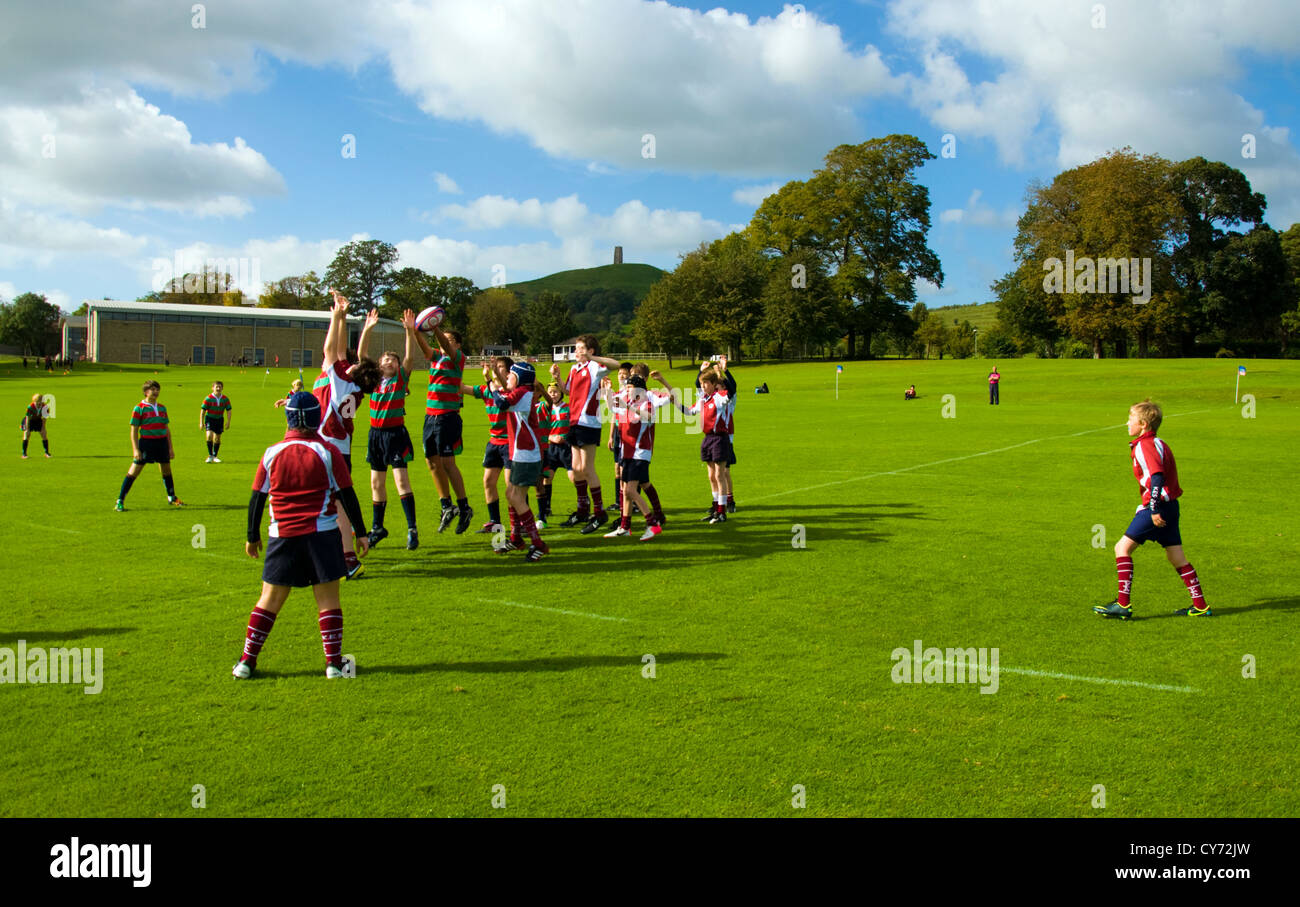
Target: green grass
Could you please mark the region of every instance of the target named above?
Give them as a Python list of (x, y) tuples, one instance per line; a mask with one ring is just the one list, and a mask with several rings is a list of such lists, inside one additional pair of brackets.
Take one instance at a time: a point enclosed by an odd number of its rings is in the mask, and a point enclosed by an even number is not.
[[(1232, 402), (1233, 367), (1216, 361), (1020, 361), (1006, 364), (1000, 408), (986, 404), (984, 365), (950, 361), (847, 363), (836, 402), (831, 364), (739, 367), (737, 515), (722, 527), (697, 523), (708, 492), (695, 434), (663, 425), (652, 473), (671, 517), (667, 532), (651, 543), (547, 530), (554, 554), (536, 566), (489, 554), (484, 536), (437, 535), (431, 479), (414, 472), (424, 546), (406, 553), (396, 533), (369, 555), (365, 578), (344, 585), (345, 650), (358, 658), (357, 679), (327, 682), (310, 593), (294, 592), (268, 641), (255, 681), (231, 679), (262, 568), (241, 553), (249, 485), (259, 453), (281, 435), (281, 411), (271, 408), (292, 375), (174, 367), (158, 375), (173, 422), (182, 510), (166, 508), (156, 466), (137, 480), (124, 515), (110, 510), (128, 460), (127, 420), (148, 367), (88, 369), (44, 379), (0, 367), (0, 393), (14, 433), (0, 467), (7, 503), (0, 645), (103, 647), (106, 677), (99, 696), (72, 686), (0, 686), (0, 816), (492, 816), (493, 785), (505, 785), (508, 815), (794, 816), (1291, 816), (1300, 812), (1294, 745), (1300, 735), (1294, 472), (1300, 364), (1260, 360), (1243, 382), (1258, 411), (1250, 420)], [(1089, 608), (1115, 595), (1111, 550), (1138, 502), (1123, 425), (1129, 403), (1149, 395), (1163, 403), (1184, 489), (1182, 535), (1217, 616), (1204, 622), (1168, 617), (1188, 599), (1172, 567), (1148, 544), (1136, 554), (1134, 622), (1096, 619)], [(998, 647), (1003, 672), (995, 695), (973, 685), (893, 684), (890, 652), (921, 639), (926, 647)], [(26, 399), (36, 390), (56, 394), (52, 460), (19, 460), (16, 428)], [(207, 465), (196, 412), (212, 378), (220, 376), (235, 407), (221, 465)], [(480, 520), (483, 411), (470, 402), (463, 467)], [(1016, 673), (1021, 670), (1194, 688), (1190, 693)], [(794, 784), (806, 786), (807, 810), (791, 810)], [(574, 493), (561, 479), (555, 500), (563, 515)], [(206, 786), (207, 810), (191, 809), (194, 784)], [(1258, 678), (1242, 678), (1244, 655), (1255, 657)], [(1095, 785), (1105, 785), (1106, 809), (1092, 809)], [(645, 654), (656, 656), (656, 678), (642, 677)], [(922, 398), (905, 403), (901, 390), (915, 381)], [(945, 394), (955, 395), (955, 418), (942, 418)], [(807, 548), (791, 547), (796, 525), (805, 527)], [(771, 396), (748, 392), (766, 379)], [(1092, 547), (1098, 523), (1108, 544)]]
[(664, 275), (664, 271), (651, 265), (636, 263), (625, 263), (620, 265), (612, 264), (591, 268), (563, 271), (530, 281), (509, 284), (505, 288), (522, 293), (526, 299), (547, 291), (554, 292), (564, 295), (572, 291), (602, 289), (625, 290), (633, 294), (638, 302), (644, 298), (650, 287)]
[(992, 302), (972, 304), (945, 306), (928, 310), (945, 319), (944, 323), (950, 325), (954, 318), (960, 323), (968, 320), (974, 328), (981, 332), (985, 332), (997, 322), (997, 312), (996, 303)]

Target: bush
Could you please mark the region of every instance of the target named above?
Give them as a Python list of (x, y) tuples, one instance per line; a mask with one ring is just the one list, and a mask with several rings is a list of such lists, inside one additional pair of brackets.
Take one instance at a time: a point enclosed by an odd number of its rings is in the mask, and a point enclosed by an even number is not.
[(1092, 358), (1093, 353), (1091, 345), (1078, 340), (1068, 340), (1061, 351), (1061, 358), (1085, 359)]
[(1215, 354), (1215, 358), (1234, 358), (1236, 354), (1231, 351), (1221, 346)]

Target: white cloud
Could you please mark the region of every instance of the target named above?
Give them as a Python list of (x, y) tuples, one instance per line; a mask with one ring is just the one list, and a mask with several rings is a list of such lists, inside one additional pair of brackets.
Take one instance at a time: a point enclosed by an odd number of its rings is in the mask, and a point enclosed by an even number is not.
[[(830, 147), (857, 137), (861, 130), (852, 107), (866, 97), (898, 90), (875, 47), (856, 50), (847, 45), (837, 27), (787, 6), (778, 16), (755, 19), (718, 9), (707, 12), (639, 0), (604, 0), (579, 6), (504, 0), (491, 5), (474, 0), (447, 0), (434, 4), (398, 0), (378, 22), (395, 82), (430, 114), (445, 119), (477, 121), (502, 134), (520, 134), (552, 156), (596, 160), (626, 169), (652, 167), (675, 171), (753, 174), (799, 171), (815, 166)], [(654, 157), (646, 157), (645, 135), (654, 136)], [(509, 65), (502, 65), (502, 48), (509, 48)]]
[(976, 189), (971, 192), (965, 208), (947, 209), (940, 213), (939, 222), (945, 224), (954, 223), (985, 227), (1014, 227), (1018, 221), (1019, 213), (1010, 207), (998, 213), (989, 205), (981, 203), (982, 190)]
[(20, 104), (0, 105), (0, 147), (9, 150), (0, 160), (0, 182), (13, 197), (40, 206), (50, 205), (83, 214), (93, 213), (109, 205), (132, 209), (151, 208), (200, 216), (239, 216), (252, 209), (247, 196), (284, 193), (284, 181), (264, 157), (236, 136), (233, 143), (195, 143), (186, 125), (147, 103), (133, 89), (87, 89), (77, 101), (39, 107)]
[(442, 172), (435, 172), (434, 176), (439, 192), (447, 194), (461, 194), (462, 191), (454, 179)]
[(9, 302), (18, 294), (15, 284), (5, 281), (0, 281), (0, 301)]
[(731, 199), (740, 204), (757, 208), (767, 197), (777, 192), (785, 184), (780, 182), (770, 182), (765, 184), (740, 187), (733, 191)]
[[(1094, 28), (1092, 2), (1043, 3), (1038, 0), (984, 0), (974, 8), (967, 0), (893, 0), (888, 9), (889, 28), (918, 50), (922, 73), (903, 77), (911, 102), (939, 127), (954, 133), (960, 141), (981, 138), (993, 140), (1004, 163), (1024, 165), (1038, 146), (1055, 146), (1055, 163), (1064, 170), (1124, 146), (1178, 160), (1199, 155), (1237, 165), (1272, 202), (1271, 219), (1284, 226), (1300, 214), (1300, 155), (1282, 131), (1267, 123), (1264, 113), (1230, 87), (1240, 81), (1247, 62), (1262, 55), (1296, 56), (1300, 6), (1289, 0), (1206, 0), (1192, 5), (1116, 0), (1105, 4), (1105, 28)], [(1254, 133), (1267, 152), (1253, 160), (1241, 158), (1242, 134)], [(978, 70), (988, 76), (975, 82), (968, 73)]]
[(148, 244), (147, 238), (131, 235), (117, 228), (104, 229), (82, 220), (74, 220), (20, 206), (8, 198), (0, 197), (0, 261), (11, 267), (23, 261), (47, 267), (62, 253), (73, 253), (79, 256), (96, 255), (115, 257), (137, 256)]

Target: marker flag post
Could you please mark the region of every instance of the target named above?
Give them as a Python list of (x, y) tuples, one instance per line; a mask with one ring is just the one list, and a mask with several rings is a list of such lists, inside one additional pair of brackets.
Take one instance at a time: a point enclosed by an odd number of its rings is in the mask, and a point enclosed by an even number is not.
[(1246, 374), (1246, 369), (1244, 365), (1238, 367), (1236, 383), (1236, 386), (1234, 390), (1234, 405), (1238, 402), (1240, 378)]
[(836, 370), (836, 382), (835, 399), (838, 400), (839, 377), (843, 370), (843, 365), (837, 365)]

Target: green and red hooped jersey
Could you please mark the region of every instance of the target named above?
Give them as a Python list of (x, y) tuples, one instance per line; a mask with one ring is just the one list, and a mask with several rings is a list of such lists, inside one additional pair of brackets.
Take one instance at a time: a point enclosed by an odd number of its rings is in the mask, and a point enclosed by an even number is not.
[(144, 439), (158, 439), (167, 438), (169, 434), (167, 408), (161, 404), (142, 401), (134, 407), (130, 425), (139, 428), (139, 438)]
[(409, 393), (410, 373), (399, 367), (398, 372), (390, 378), (384, 378), (376, 389), (370, 395), (370, 428), (388, 429), (404, 427), (405, 400)]
[(453, 356), (442, 355), (430, 365), (426, 409), (426, 416), (433, 416), (459, 412), (462, 407), (462, 395), (461, 388), (466, 357), (463, 351), (457, 350)]
[(498, 446), (508, 445), (507, 419), (505, 410), (498, 406), (495, 398), (489, 391), (489, 384), (473, 386), (472, 390), (473, 396), (484, 401), (485, 407), (489, 421), (489, 443)]
[(550, 404), (550, 418), (549, 423), (546, 427), (550, 443), (565, 443), (566, 437), (571, 425), (569, 408), (567, 403), (562, 398), (559, 404)]
[(230, 399), (223, 394), (219, 396), (209, 394), (204, 400), (202, 406), (203, 417), (207, 419), (220, 418), (224, 412), (232, 410)]

